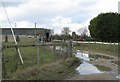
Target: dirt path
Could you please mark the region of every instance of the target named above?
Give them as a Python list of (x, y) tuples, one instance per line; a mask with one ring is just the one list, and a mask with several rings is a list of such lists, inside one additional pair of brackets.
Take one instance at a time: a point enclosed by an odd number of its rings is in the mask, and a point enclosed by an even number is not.
[(77, 74), (71, 77), (67, 78), (67, 80), (117, 80), (116, 77), (118, 74), (118, 66), (116, 66), (116, 65), (111, 63), (111, 60), (118, 60), (118, 57), (109, 55), (108, 54), (98, 53), (96, 52), (82, 51), (83, 52), (94, 55), (97, 54), (112, 57), (110, 58), (114, 58), (110, 60), (106, 59), (100, 59), (102, 58), (98, 59), (97, 59), (93, 61), (90, 61), (88, 62), (94, 65), (98, 65), (105, 66), (111, 68), (111, 71), (109, 72), (107, 72), (96, 74), (83, 75)]
[(101, 74), (96, 74), (82, 75), (76, 74), (76, 75), (67, 79), (68, 80), (117, 80), (115, 77), (118, 75), (114, 73), (99, 73)]

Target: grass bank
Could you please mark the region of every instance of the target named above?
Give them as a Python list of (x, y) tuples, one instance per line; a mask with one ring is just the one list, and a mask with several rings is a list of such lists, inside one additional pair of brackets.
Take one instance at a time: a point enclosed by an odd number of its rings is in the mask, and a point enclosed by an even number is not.
[(99, 65), (94, 65), (101, 71), (111, 71), (111, 68)]
[(82, 44), (78, 43), (80, 44), (75, 45), (74, 50), (78, 50), (85, 51), (97, 52), (106, 54), (111, 55), (118, 56), (118, 45), (102, 44), (88, 43), (80, 43)]
[(12, 75), (11, 79), (15, 79), (22, 80), (20, 79), (31, 80), (59, 80), (66, 79), (67, 77), (72, 75), (76, 73), (75, 69), (78, 65), (80, 62), (77, 58), (73, 57), (68, 60), (62, 60), (62, 59), (58, 61), (57, 61), (54, 63), (47, 64), (42, 66), (36, 66), (38, 65), (31, 67), (29, 67), (24, 70), (20, 71), (22, 70), (18, 70)]

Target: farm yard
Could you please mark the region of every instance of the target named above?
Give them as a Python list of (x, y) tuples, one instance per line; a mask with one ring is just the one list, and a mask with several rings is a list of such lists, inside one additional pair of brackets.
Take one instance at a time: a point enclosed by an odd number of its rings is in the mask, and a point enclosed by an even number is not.
[[(62, 79), (72, 80), (77, 79), (81, 80), (88, 79), (90, 80), (95, 79), (112, 79), (117, 80), (116, 78), (118, 71), (118, 45), (106, 44), (98, 44), (87, 42), (89, 43), (75, 43), (74, 41), (72, 48), (72, 57), (69, 57), (68, 54), (67, 50), (66, 50), (68, 45), (64, 42), (62, 41), (53, 41), (55, 42), (50, 42), (42, 44), (39, 48), (40, 50), (40, 62), (38, 65), (37, 58), (37, 52), (38, 48), (35, 43), (29, 43), (28, 41), (25, 47), (25, 43), (21, 42), (18, 43), (18, 46), (22, 46), (18, 48), (20, 48), (21, 54), (23, 58), (24, 64), (22, 65), (16, 51), (15, 47), (13, 46), (12, 45), (15, 43), (3, 43), (4, 46), (8, 46), (3, 50), (4, 57), (4, 61), (5, 61), (3, 68), (4, 66), (4, 79), (28, 79), (49, 80), (49, 79), (53, 80)], [(89, 63), (94, 65), (99, 69), (103, 71), (107, 71), (109, 72), (95, 74), (79, 75), (76, 70), (77, 67), (81, 64), (82, 64), (82, 60), (79, 58), (75, 57), (74, 53), (76, 53), (78, 49), (80, 52), (89, 54), (90, 59)], [(102, 78), (103, 74), (111, 74), (111, 76), (109, 77), (103, 77)], [(53, 45), (57, 44), (56, 45), (56, 46)], [(104, 64), (102, 63), (103, 61), (104, 63)], [(54, 49), (55, 47), (55, 51)], [(89, 67), (88, 69), (90, 69)]]
[[(51, 38), (46, 31), (41, 35), (41, 36), (36, 33), (36, 39), (33, 31), (31, 35), (16, 35), (17, 45), (15, 45), (12, 35), (5, 35), (3, 32), (2, 41), (2, 76), (3, 80), (102, 80), (118, 80), (116, 77), (118, 76), (119, 58), (119, 43), (113, 42), (109, 42), (87, 41), (73, 41), (72, 39), (64, 40), (53, 40), (56, 38)], [(27, 29), (21, 31), (28, 33)], [(19, 54), (18, 49), (19, 47), (20, 52)], [(32, 30), (34, 29), (29, 28)], [(11, 30), (6, 29), (9, 31)], [(17, 33), (17, 28), (16, 31)], [(104, 77), (102, 76), (105, 75)], [(107, 76), (110, 75), (109, 77)]]
[(86, 81), (93, 80), (97, 80), (102, 81), (104, 80), (115, 81), (115, 82), (120, 80), (120, 21), (120, 13), (119, 9), (120, 5), (120, 1), (116, 0), (105, 1), (101, 0), (95, 0), (91, 2), (82, 0), (43, 0), (45, 1), (40, 0), (18, 1), (18, 2), (2, 0), (1, 2), (0, 11), (1, 15), (0, 16), (0, 57), (0, 80), (5, 81), (29, 81), (33, 80), (38, 81), (43, 80), (66, 81), (79, 80), (77, 81), (86, 80)]

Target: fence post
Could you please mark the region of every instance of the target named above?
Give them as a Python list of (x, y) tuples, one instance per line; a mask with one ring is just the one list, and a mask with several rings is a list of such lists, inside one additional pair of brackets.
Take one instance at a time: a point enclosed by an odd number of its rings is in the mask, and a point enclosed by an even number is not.
[(115, 41), (114, 43), (114, 54), (116, 51), (116, 47), (115, 49), (116, 45), (115, 47)]
[(53, 48), (54, 58), (54, 63), (56, 60), (56, 46), (54, 42), (53, 44)]
[(120, 42), (118, 42), (118, 71), (119, 69), (118, 73), (120, 76)]
[(4, 51), (5, 47), (3, 45), (2, 50), (2, 78), (5, 79), (6, 79), (7, 74), (6, 70), (5, 63)]
[(68, 57), (72, 57), (72, 48), (73, 44), (72, 46), (72, 40), (69, 40), (68, 43), (68, 47), (67, 45), (68, 49), (67, 47), (68, 51), (67, 49), (68, 53), (67, 51)]
[(40, 45), (38, 43), (37, 48), (37, 54), (38, 52), (37, 56), (37, 61), (39, 66), (40, 62)]
[(37, 46), (37, 64), (40, 65), (40, 41), (39, 43), (40, 36), (37, 36), (37, 44), (36, 42)]
[(18, 66), (18, 50), (17, 52), (18, 46), (16, 45), (15, 47), (16, 51), (15, 60), (16, 58), (15, 66), (15, 70), (14, 70), (15, 72)]

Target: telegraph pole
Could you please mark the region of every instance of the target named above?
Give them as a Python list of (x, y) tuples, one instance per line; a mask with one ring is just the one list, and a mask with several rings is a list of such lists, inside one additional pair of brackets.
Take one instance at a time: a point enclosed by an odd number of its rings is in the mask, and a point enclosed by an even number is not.
[(36, 26), (36, 22), (35, 24), (35, 28), (34, 32), (35, 30), (34, 38), (37, 38), (37, 33)]

